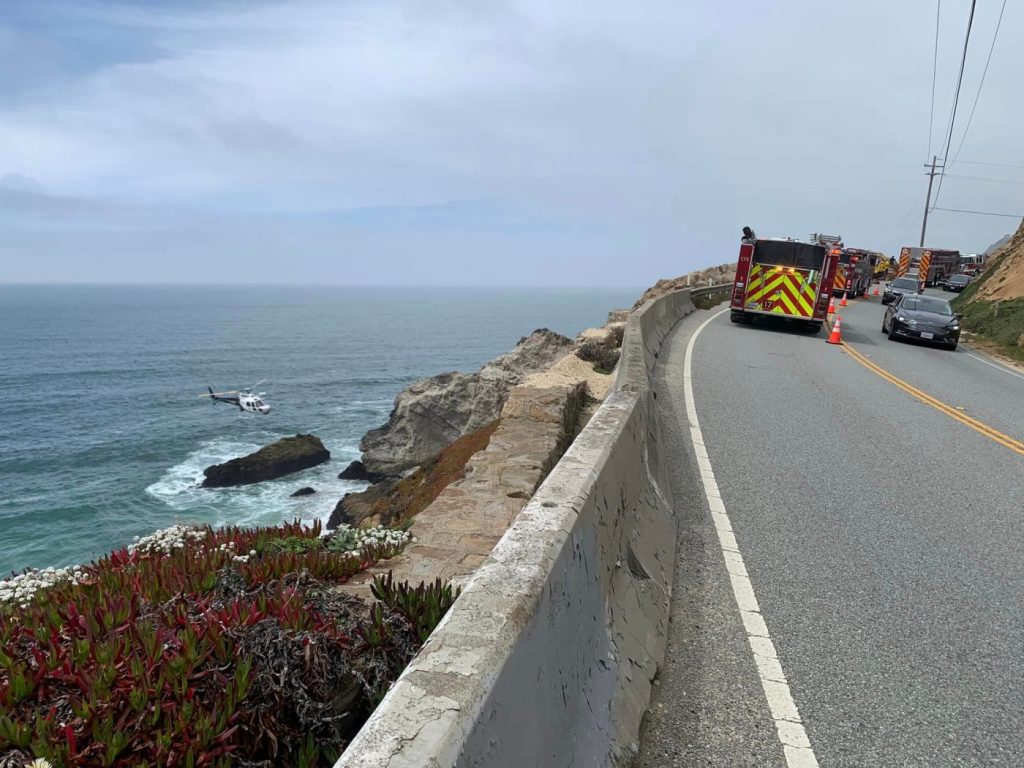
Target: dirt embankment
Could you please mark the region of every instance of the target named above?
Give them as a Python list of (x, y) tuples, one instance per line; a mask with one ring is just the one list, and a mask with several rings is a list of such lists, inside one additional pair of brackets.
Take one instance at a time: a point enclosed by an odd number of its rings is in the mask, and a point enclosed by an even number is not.
[(994, 263), (985, 273), (974, 296), (975, 300), (997, 301), (1024, 298), (1024, 221), (1021, 226), (1006, 244), (993, 255)]
[(1007, 355), (1015, 360), (1024, 361), (1024, 221), (1015, 233), (990, 259), (986, 269), (953, 303), (957, 310), (963, 314), (963, 326), (968, 339)]

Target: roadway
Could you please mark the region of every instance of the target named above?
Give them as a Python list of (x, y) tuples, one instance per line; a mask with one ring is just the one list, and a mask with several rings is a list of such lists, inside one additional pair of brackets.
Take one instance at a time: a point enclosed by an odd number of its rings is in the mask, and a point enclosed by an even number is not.
[[(962, 346), (956, 353), (888, 340), (880, 331), (883, 308), (877, 298), (856, 301), (842, 311), (844, 342), (870, 362), (950, 409), (930, 405), (864, 365), (843, 347), (825, 344), (826, 333), (813, 336), (772, 327), (734, 325), (718, 310), (695, 312), (666, 339), (655, 381), (680, 524), (668, 651), (645, 722), (635, 768), (674, 766), (771, 766), (788, 764), (758, 672), (720, 542), (701, 480), (686, 413), (684, 363), (688, 342), (704, 321), (692, 351), (692, 392), (703, 440), (739, 553), (814, 756), (821, 766), (1024, 766), (1024, 455), (949, 414), (963, 414), (1012, 439), (1024, 440), (1024, 376)], [(807, 750), (789, 754), (791, 768), (814, 763)]]

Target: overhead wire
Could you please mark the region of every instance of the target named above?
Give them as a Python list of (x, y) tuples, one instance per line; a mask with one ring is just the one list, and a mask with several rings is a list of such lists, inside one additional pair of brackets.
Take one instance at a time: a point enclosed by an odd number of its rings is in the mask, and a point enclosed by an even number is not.
[(959, 163), (963, 164), (987, 166), (1009, 168), (1020, 169), (1024, 169), (1024, 165), (1020, 164), (1016, 164), (998, 163), (978, 161), (960, 160)]
[(955, 174), (946, 174), (950, 177), (953, 178), (977, 181), (981, 181), (1003, 183), (1015, 185), (1024, 185), (1024, 180), (1011, 179), (992, 177), (983, 177), (971, 175)]
[[(948, 130), (946, 134), (946, 146), (943, 156), (944, 164), (949, 155), (959, 98), (965, 67), (966, 59), (976, 6), (978, 0), (972, 0), (961, 61)], [(938, 187), (932, 209), (933, 211), (941, 193), (944, 174), (940, 174)]]
[(955, 163), (962, 149), (973, 120), (974, 115), (978, 104), (987, 73), (1001, 25), (1006, 5), (1006, 0), (1003, 1), (999, 16), (988, 55), (968, 121), (959, 145), (951, 163)]
[(933, 130), (934, 116), (935, 96), (937, 76), (937, 58), (939, 35), (941, 7), (941, 0), (937, 0), (937, 7), (935, 33), (935, 39), (933, 53), (933, 78), (931, 92), (931, 101), (928, 140), (928, 152), (927, 154), (930, 158), (932, 151)]
[(932, 209), (949, 212), (954, 212), (968, 214), (1015, 218), (1024, 218), (1024, 214), (1011, 214), (991, 212), (975, 211), (971, 210), (936, 207)]

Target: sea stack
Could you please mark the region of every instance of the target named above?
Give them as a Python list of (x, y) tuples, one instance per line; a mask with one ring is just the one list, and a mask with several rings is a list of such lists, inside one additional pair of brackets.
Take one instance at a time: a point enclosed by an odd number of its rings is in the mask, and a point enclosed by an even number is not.
[(321, 464), (330, 459), (330, 453), (324, 446), (319, 438), (310, 434), (299, 434), (292, 437), (283, 438), (249, 455), (231, 460), (225, 463), (212, 466), (204, 470), (203, 487), (212, 488), (245, 485), (276, 478)]

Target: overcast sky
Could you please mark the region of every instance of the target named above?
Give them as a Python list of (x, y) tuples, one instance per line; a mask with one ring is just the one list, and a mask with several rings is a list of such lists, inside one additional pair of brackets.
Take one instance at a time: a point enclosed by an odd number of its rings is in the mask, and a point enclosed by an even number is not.
[[(1, 0), (0, 5), (0, 281), (121, 282), (262, 282), (479, 285), (648, 285), (655, 279), (734, 259), (743, 224), (764, 235), (805, 237), (813, 231), (841, 234), (849, 245), (893, 252), (918, 240), (925, 194), (935, 1), (925, 0), (730, 2), (559, 0), (291, 0), (152, 0), (112, 3), (95, 0)], [(966, 143), (950, 174), (1012, 181), (945, 178), (938, 206), (1010, 213), (1024, 213), (1024, 169), (972, 163), (1024, 165), (1022, 84), (1024, 4), (1010, 2)], [(933, 151), (941, 156), (970, 0), (945, 0), (941, 27)], [(934, 212), (928, 244), (977, 252), (1016, 227), (1018, 220)], [(979, 2), (951, 156), (959, 144), (977, 89), (1001, 3)]]

